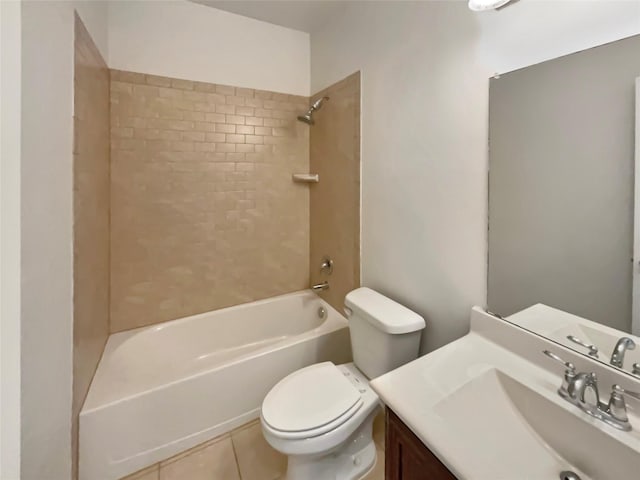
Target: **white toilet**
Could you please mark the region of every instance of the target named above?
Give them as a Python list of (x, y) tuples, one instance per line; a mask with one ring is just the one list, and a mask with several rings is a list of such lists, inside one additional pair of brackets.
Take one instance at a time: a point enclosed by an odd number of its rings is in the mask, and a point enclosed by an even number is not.
[(354, 362), (337, 366), (330, 362), (319, 363), (299, 370), (286, 377), (273, 387), (263, 401), (261, 415), (262, 429), (267, 442), (275, 449), (289, 456), (286, 480), (354, 480), (359, 478), (375, 465), (376, 451), (372, 437), (372, 424), (380, 405), (378, 397), (368, 384), (370, 380), (417, 358), (421, 333), (425, 325), (424, 319), (416, 313), (368, 288), (359, 288), (346, 295), (345, 310), (348, 316)]

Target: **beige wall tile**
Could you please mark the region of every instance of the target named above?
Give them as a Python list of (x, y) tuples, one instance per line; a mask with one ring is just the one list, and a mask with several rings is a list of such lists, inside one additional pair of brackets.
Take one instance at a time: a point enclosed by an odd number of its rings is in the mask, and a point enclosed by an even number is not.
[[(329, 96), (330, 100), (316, 114), (316, 123), (310, 130), (311, 156), (310, 160), (311, 172), (320, 174), (320, 183), (311, 185), (310, 194), (311, 223), (310, 230), (311, 247), (310, 262), (311, 283), (318, 283), (324, 280), (329, 280), (330, 288), (319, 295), (341, 312), (346, 293), (360, 286), (360, 73), (358, 72), (311, 97)], [(334, 271), (330, 277), (320, 272), (323, 255), (328, 255), (334, 260)], [(276, 140), (282, 137), (264, 137)], [(286, 133), (286, 129), (278, 132)]]
[[(77, 458), (78, 416), (104, 347), (109, 331), (109, 210), (110, 206), (109, 165), (109, 70), (80, 19), (76, 15), (75, 25), (74, 82), (74, 146), (73, 169), (74, 184), (73, 195), (74, 222), (73, 231), (74, 284), (73, 305), (73, 372), (72, 427), (74, 478), (77, 478)], [(133, 136), (132, 127), (116, 128), (113, 133), (115, 140)]]
[(258, 421), (244, 428), (232, 432), (232, 439), (237, 458), (242, 480), (274, 480), (283, 475), (286, 471), (287, 457), (276, 451), (267, 443), (262, 434), (261, 426)]
[(202, 447), (191, 450), (175, 458), (160, 464), (159, 480), (240, 480), (239, 472), (230, 437), (226, 436), (214, 442), (206, 444)]
[(123, 478), (122, 480), (159, 480), (160, 463), (155, 465), (151, 466), (133, 474)]
[[(307, 107), (308, 98), (118, 71), (111, 72), (111, 332), (121, 331), (307, 288), (309, 284), (309, 187), (291, 182), (291, 174), (309, 171), (309, 129), (296, 121), (296, 116)], [(254, 131), (268, 119), (276, 122), (258, 135)], [(277, 110), (258, 111), (265, 101), (271, 101)], [(267, 113), (280, 115), (277, 119), (266, 118)]]

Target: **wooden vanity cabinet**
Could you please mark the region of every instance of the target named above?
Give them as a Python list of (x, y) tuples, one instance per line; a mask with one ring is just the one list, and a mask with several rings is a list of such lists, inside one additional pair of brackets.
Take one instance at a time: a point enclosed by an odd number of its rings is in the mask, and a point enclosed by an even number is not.
[(393, 411), (387, 408), (386, 413), (385, 480), (456, 480), (456, 478), (403, 422)]

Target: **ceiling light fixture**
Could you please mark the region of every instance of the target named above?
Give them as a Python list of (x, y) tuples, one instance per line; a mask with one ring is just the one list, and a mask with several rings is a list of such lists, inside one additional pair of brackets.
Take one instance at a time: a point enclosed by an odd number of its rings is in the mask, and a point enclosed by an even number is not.
[(469, 0), (468, 5), (471, 10), (476, 11), (483, 11), (488, 10), (501, 8), (512, 0)]

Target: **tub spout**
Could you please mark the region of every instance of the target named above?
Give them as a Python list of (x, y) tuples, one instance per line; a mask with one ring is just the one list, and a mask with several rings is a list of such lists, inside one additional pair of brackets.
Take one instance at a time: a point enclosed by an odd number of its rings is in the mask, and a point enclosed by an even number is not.
[(312, 284), (311, 289), (314, 291), (323, 291), (329, 289), (329, 283), (326, 281), (323, 282), (319, 284), (313, 285)]

